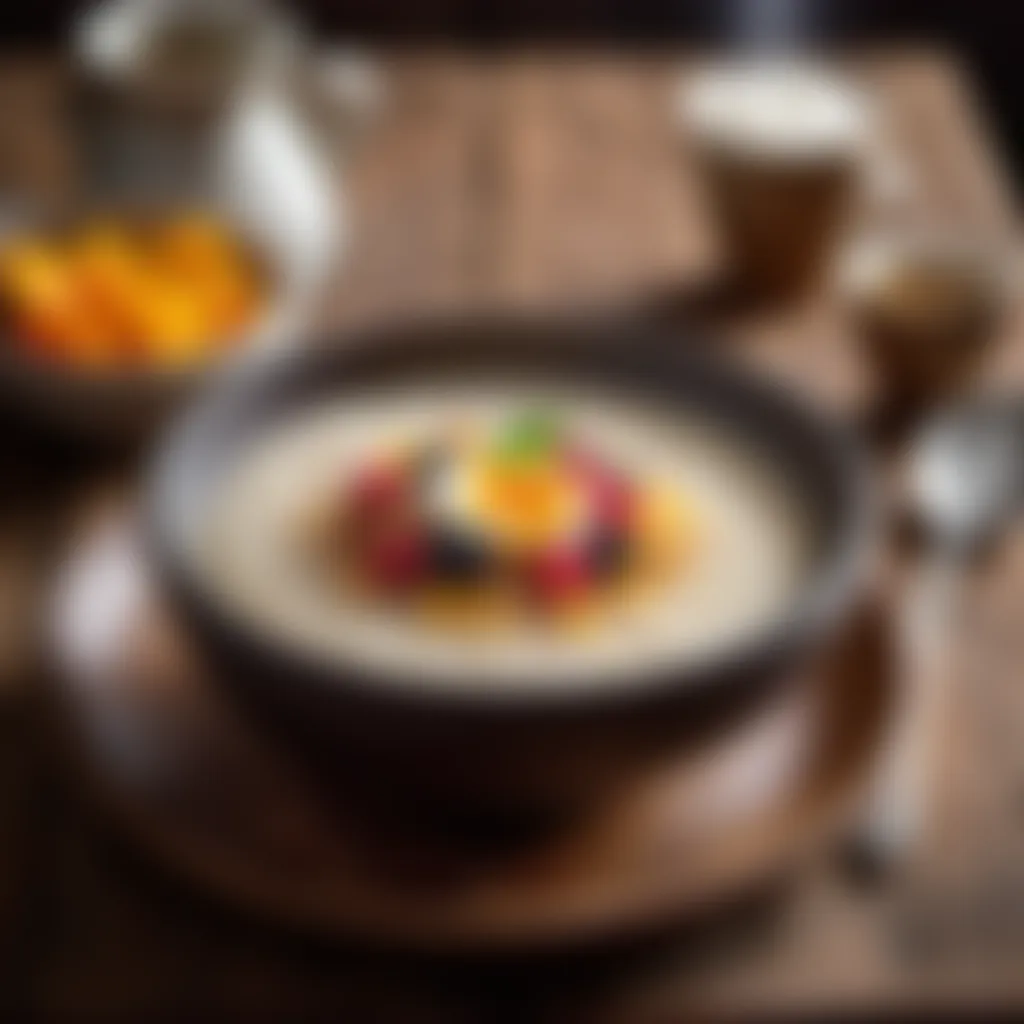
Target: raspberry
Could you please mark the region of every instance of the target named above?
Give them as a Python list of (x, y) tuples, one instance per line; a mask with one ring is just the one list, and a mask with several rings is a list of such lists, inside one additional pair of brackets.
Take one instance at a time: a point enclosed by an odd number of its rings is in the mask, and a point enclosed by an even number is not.
[(377, 463), (364, 467), (357, 475), (351, 485), (347, 502), (350, 512), (356, 519), (365, 520), (393, 510), (404, 500), (407, 488), (406, 475), (400, 468), (392, 465)]
[(591, 453), (585, 450), (576, 450), (569, 456), (569, 464), (586, 489), (595, 519), (600, 526), (616, 532), (624, 532), (628, 530), (632, 517), (634, 505), (633, 490), (628, 480)]
[(543, 603), (558, 603), (578, 595), (591, 584), (591, 572), (584, 553), (574, 548), (558, 548), (543, 552), (536, 556), (529, 567), (527, 574), (533, 592)]
[(407, 530), (400, 532), (383, 533), (368, 544), (364, 552), (364, 565), (366, 573), (373, 584), (387, 590), (398, 590), (407, 588), (422, 580), (428, 566), (428, 553), (425, 539), (419, 531)]

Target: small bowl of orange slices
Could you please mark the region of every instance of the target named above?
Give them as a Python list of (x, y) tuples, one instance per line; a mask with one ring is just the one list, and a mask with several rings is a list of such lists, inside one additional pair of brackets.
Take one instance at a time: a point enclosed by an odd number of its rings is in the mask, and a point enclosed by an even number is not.
[(149, 423), (199, 377), (268, 341), (273, 331), (273, 275), (266, 259), (235, 225), (213, 212), (191, 208), (95, 214), (14, 228), (0, 242), (0, 372), (12, 401), (84, 432), (106, 432)]

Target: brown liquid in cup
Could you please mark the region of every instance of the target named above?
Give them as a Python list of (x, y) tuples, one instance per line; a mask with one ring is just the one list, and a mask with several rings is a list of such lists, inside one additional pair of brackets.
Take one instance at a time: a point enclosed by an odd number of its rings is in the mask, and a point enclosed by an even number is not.
[(746, 294), (771, 297), (791, 297), (805, 292), (822, 282), (850, 204), (854, 174), (854, 160), (843, 157), (806, 161), (761, 160), (732, 153), (710, 152), (705, 157), (708, 191), (720, 234), (728, 273)]

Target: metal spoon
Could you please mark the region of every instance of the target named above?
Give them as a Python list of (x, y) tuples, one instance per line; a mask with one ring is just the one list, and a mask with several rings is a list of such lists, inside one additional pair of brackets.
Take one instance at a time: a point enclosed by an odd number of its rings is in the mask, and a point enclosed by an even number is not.
[(949, 682), (945, 656), (949, 628), (955, 607), (958, 581), (967, 558), (1005, 526), (1024, 500), (1024, 398), (979, 400), (940, 416), (923, 430), (910, 450), (909, 485), (911, 507), (923, 528), (927, 551), (909, 586), (897, 624), (898, 662), (901, 684), (893, 726), (875, 788), (855, 839), (855, 851), (877, 867), (891, 867), (909, 852), (929, 819), (932, 771)]

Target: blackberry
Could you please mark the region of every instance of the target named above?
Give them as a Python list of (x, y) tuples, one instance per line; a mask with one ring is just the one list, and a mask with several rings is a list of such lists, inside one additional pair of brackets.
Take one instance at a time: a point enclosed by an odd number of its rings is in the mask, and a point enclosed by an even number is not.
[(628, 539), (622, 531), (607, 528), (599, 528), (588, 541), (586, 552), (588, 561), (596, 578), (605, 579), (619, 574), (624, 570), (629, 554)]
[(461, 583), (475, 582), (487, 576), (494, 566), (493, 554), (485, 539), (472, 533), (448, 527), (438, 527), (431, 532), (429, 544), (431, 571), (439, 580)]

